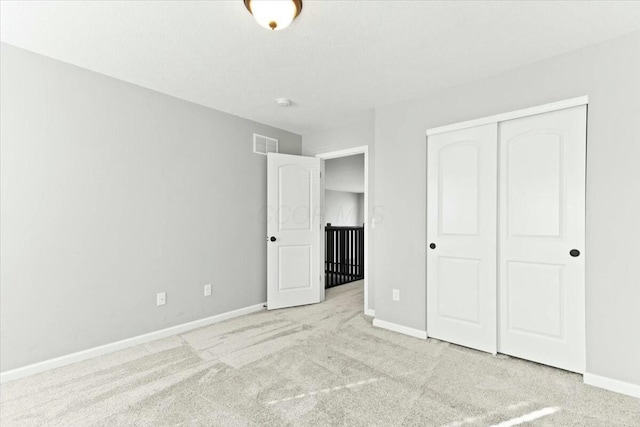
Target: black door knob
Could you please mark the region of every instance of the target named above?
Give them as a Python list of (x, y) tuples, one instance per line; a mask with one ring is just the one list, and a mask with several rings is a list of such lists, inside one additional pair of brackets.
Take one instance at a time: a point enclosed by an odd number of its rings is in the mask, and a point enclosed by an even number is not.
[(277, 240), (276, 237), (272, 236), (271, 236), (269, 240), (272, 242), (275, 242)]
[(569, 250), (571, 251), (569, 252), (572, 257), (578, 257), (580, 255), (580, 251), (576, 249), (571, 249), (573, 250)]
[(436, 248), (436, 244), (435, 243), (432, 243), (428, 246), (432, 249), (435, 249)]

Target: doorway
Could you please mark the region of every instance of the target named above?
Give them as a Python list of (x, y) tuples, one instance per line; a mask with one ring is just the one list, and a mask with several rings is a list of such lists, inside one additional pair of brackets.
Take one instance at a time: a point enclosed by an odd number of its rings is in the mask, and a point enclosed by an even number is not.
[(369, 295), (368, 258), (369, 234), (368, 230), (369, 218), (369, 205), (368, 146), (362, 146), (349, 149), (319, 154), (315, 157), (325, 160), (323, 181), (324, 185), (323, 205), (324, 221), (325, 256), (324, 262), (325, 274), (325, 289), (358, 280), (364, 280), (364, 313), (372, 316), (376, 313), (370, 306)]

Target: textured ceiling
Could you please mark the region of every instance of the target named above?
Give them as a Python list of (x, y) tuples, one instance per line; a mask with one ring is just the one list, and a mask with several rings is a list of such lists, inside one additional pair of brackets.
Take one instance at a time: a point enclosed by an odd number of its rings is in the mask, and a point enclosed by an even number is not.
[[(372, 108), (484, 77), (640, 29), (640, 1), (543, 2), (427, 1), (305, 1), (302, 13), (287, 30), (270, 33), (255, 22), (240, 0), (232, 1), (1, 1), (1, 37), (4, 42), (174, 96), (301, 134), (338, 125), (369, 116)], [(294, 106), (286, 109), (274, 105), (278, 96), (293, 99)]]

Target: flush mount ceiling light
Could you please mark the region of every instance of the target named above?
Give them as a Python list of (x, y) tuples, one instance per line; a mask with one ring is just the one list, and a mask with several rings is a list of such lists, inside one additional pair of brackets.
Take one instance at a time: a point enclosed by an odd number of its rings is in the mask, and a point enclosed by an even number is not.
[(294, 19), (300, 14), (302, 7), (302, 0), (243, 0), (246, 7), (260, 25), (264, 27), (275, 31), (284, 29), (289, 26)]

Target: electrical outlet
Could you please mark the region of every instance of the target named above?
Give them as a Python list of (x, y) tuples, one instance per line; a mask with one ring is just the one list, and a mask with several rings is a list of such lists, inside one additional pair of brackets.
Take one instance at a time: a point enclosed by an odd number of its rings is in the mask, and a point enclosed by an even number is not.
[(392, 296), (393, 301), (399, 301), (400, 299), (400, 294), (399, 289), (393, 289)]
[(205, 285), (204, 286), (204, 296), (211, 296), (212, 290), (212, 286), (211, 284), (207, 284)]
[(166, 292), (160, 292), (162, 293), (157, 293), (157, 306), (165, 305), (166, 303)]

